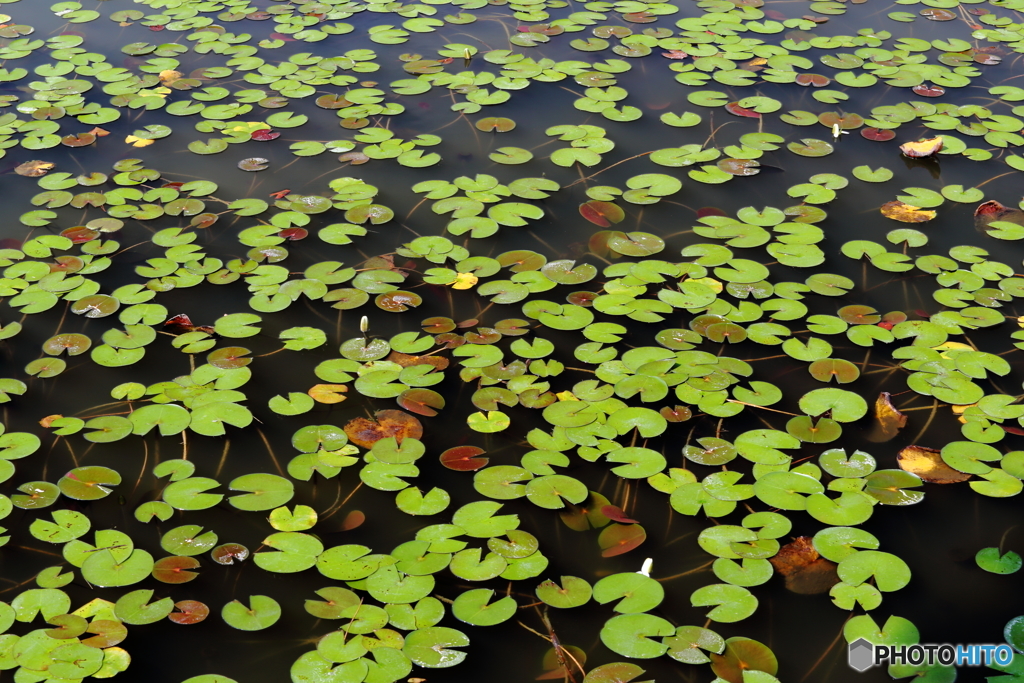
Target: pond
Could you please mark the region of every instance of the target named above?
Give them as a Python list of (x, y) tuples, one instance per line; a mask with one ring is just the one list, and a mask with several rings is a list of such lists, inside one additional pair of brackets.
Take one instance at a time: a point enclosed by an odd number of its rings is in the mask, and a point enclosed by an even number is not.
[(1024, 487), (1022, 379), (1024, 218), (1021, 0), (595, 2), (480, 0), (369, 3), (220, 0), (0, 1), (0, 200), (0, 353), (0, 669), (18, 683), (113, 678), (151, 683), (360, 683), (554, 680), (575, 683), (1021, 680), (1024, 660), (968, 666), (882, 662), (857, 672), (850, 645), (1004, 644), (1024, 653), (1019, 496)]

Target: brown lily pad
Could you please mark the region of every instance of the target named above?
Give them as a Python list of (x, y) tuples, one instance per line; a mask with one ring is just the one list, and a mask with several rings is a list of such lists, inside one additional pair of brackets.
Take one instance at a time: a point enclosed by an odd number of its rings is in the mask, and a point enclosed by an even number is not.
[[(602, 557), (611, 557), (623, 554), (636, 548), (646, 540), (646, 531), (638, 524), (620, 524), (616, 523), (604, 528), (598, 538), (598, 543), (602, 550)], [(607, 517), (604, 509), (611, 506), (600, 507), (601, 514)]]
[(872, 127), (862, 128), (860, 133), (862, 137), (869, 140), (882, 142), (889, 141), (895, 138), (895, 132), (888, 129), (881, 129)]
[(211, 558), (217, 563), (223, 565), (233, 565), (236, 561), (241, 562), (249, 557), (249, 550), (243, 545), (236, 543), (226, 543), (218, 546), (211, 551)]
[(943, 146), (943, 140), (941, 136), (904, 143), (900, 147), (901, 152), (908, 157), (919, 158), (929, 157), (939, 152)]
[(898, 466), (903, 470), (916, 475), (924, 481), (929, 483), (946, 484), (963, 482), (969, 479), (971, 475), (953, 469), (942, 460), (940, 450), (914, 445), (901, 449), (897, 456)]
[(877, 443), (888, 441), (895, 437), (906, 424), (908, 417), (896, 409), (891, 402), (891, 396), (889, 392), (881, 392), (876, 400), (874, 407), (874, 424), (872, 430), (868, 435), (868, 439)]
[(748, 638), (740, 637), (732, 637), (726, 640), (726, 647), (722, 654), (710, 653), (712, 671), (721, 679), (730, 683), (743, 683), (744, 678), (743, 671), (762, 671), (774, 676), (778, 670), (778, 662), (772, 650), (760, 642)]
[(769, 559), (777, 572), (785, 578), (786, 589), (796, 593), (808, 595), (828, 592), (832, 586), (840, 581), (836, 569), (838, 565), (820, 556), (809, 536), (802, 536), (781, 547), (778, 553)]
[(399, 443), (405, 438), (414, 438), (419, 439), (423, 433), (422, 424), (417, 418), (401, 410), (388, 409), (375, 412), (373, 420), (361, 417), (349, 421), (343, 428), (352, 443), (363, 448), (370, 448), (379, 440), (394, 436)]
[(341, 528), (342, 531), (346, 531), (354, 529), (362, 525), (366, 521), (366, 516), (362, 511), (356, 510), (351, 510), (346, 516), (342, 523)]
[(795, 81), (797, 84), (802, 86), (821, 87), (827, 86), (832, 81), (828, 77), (818, 74), (804, 73), (798, 75)]
[(50, 171), (56, 164), (40, 160), (31, 160), (18, 165), (14, 170), (16, 174), (29, 177), (39, 177), (44, 175)]
[(437, 416), (439, 410), (444, 408), (445, 401), (442, 395), (435, 391), (423, 388), (411, 388), (401, 393), (396, 400), (401, 407), (413, 413), (429, 417)]
[(184, 600), (175, 603), (175, 608), (177, 611), (169, 613), (167, 618), (176, 623), (186, 625), (198, 623), (206, 619), (210, 612), (209, 606), (201, 602), (193, 600)]
[(457, 446), (446, 450), (440, 456), (440, 462), (446, 468), (458, 471), (475, 471), (487, 466), (489, 462), (488, 458), (480, 456), (487, 452), (477, 446)]
[(155, 579), (164, 583), (177, 584), (189, 582), (198, 577), (198, 573), (193, 570), (199, 567), (201, 563), (193, 557), (185, 556), (169, 556), (156, 561), (152, 574)]
[(883, 216), (900, 222), (909, 223), (918, 223), (930, 221), (936, 217), (937, 211), (926, 209), (901, 202), (903, 201), (894, 200), (883, 204), (880, 210)]
[(610, 227), (611, 224), (621, 222), (625, 216), (623, 209), (614, 203), (595, 200), (592, 200), (580, 205), (579, 212), (585, 219), (594, 224), (604, 228)]

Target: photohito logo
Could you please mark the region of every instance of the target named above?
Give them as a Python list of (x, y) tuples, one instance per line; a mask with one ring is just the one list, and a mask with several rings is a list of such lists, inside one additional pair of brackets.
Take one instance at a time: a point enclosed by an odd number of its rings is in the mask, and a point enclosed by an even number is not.
[(848, 665), (858, 672), (863, 672), (872, 667), (885, 664), (934, 665), (974, 666), (1007, 665), (1012, 662), (1014, 655), (1012, 648), (1006, 644), (923, 644), (888, 646), (872, 644), (864, 638), (859, 638), (848, 645)]

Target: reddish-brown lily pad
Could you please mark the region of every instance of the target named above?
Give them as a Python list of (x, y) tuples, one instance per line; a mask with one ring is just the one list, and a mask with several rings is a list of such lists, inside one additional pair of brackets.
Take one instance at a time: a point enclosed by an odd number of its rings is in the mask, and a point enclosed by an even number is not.
[(477, 446), (457, 446), (446, 450), (440, 456), (440, 461), (442, 465), (449, 469), (460, 471), (475, 471), (483, 468), (487, 466), (490, 460), (487, 457), (479, 457), (487, 452)]
[(743, 671), (761, 671), (773, 676), (778, 672), (778, 662), (772, 650), (760, 642), (745, 637), (731, 637), (726, 640), (726, 647), (722, 654), (710, 653), (712, 671), (721, 679), (730, 683), (742, 683), (745, 678)]
[(193, 600), (185, 600), (174, 603), (176, 611), (169, 613), (167, 618), (176, 623), (185, 625), (196, 624), (206, 619), (210, 612), (209, 607), (201, 602)]
[(588, 221), (603, 228), (609, 227), (622, 221), (626, 215), (623, 209), (614, 203), (595, 200), (592, 200), (580, 205), (579, 210), (580, 214)]
[(389, 437), (395, 437), (399, 443), (405, 438), (412, 438), (419, 439), (423, 434), (422, 424), (416, 417), (400, 410), (389, 409), (375, 412), (373, 420), (361, 417), (349, 421), (343, 428), (352, 443), (363, 448), (371, 448), (377, 441)]
[(199, 574), (193, 570), (200, 566), (199, 561), (193, 557), (183, 556), (169, 556), (156, 561), (151, 575), (160, 582), (171, 584), (177, 584), (186, 583), (195, 579)]
[(815, 548), (810, 536), (802, 536), (781, 547), (778, 553), (769, 559), (777, 572), (785, 578), (786, 588), (795, 593), (808, 595), (826, 592), (839, 581), (835, 563), (821, 557)]
[(818, 74), (804, 73), (798, 75), (795, 81), (798, 85), (804, 86), (821, 87), (827, 86), (832, 81), (828, 77)]
[(438, 415), (437, 411), (444, 408), (445, 400), (438, 392), (423, 388), (412, 388), (401, 393), (396, 400), (401, 407), (415, 414), (431, 417)]
[(243, 545), (236, 543), (226, 543), (218, 546), (211, 551), (211, 558), (217, 563), (223, 565), (232, 565), (236, 561), (241, 562), (249, 557), (249, 550)]
[(207, 362), (215, 367), (222, 369), (232, 369), (242, 367), (252, 362), (252, 358), (247, 357), (252, 351), (243, 347), (225, 347), (211, 352), (207, 357)]
[[(634, 549), (643, 543), (646, 538), (646, 531), (638, 524), (620, 524), (616, 523), (604, 528), (598, 538), (598, 543), (602, 550), (602, 557), (611, 557), (623, 554)], [(603, 506), (600, 511), (605, 515)]]
[(882, 142), (891, 140), (895, 138), (895, 132), (892, 130), (869, 127), (861, 129), (860, 133), (862, 137), (869, 140)]
[(738, 102), (732, 102), (725, 105), (724, 109), (735, 116), (753, 118), (761, 118), (761, 114), (758, 112), (748, 108), (742, 107)]
[(939, 86), (923, 84), (919, 84), (911, 89), (917, 94), (924, 97), (939, 97), (945, 94), (945, 89)]

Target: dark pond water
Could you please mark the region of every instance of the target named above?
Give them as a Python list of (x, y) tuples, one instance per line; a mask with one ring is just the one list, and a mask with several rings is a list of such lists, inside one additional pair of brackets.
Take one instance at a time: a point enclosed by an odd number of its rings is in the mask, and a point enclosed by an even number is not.
[[(2, 523), (10, 539), (0, 548), (0, 598), (19, 610), (0, 643), (0, 675), (21, 682), (117, 676), (117, 680), (173, 683), (529, 681), (543, 674), (561, 681), (548, 637), (585, 659), (586, 683), (625, 681), (632, 677), (597, 666), (626, 661), (647, 670), (636, 681), (889, 681), (884, 667), (857, 674), (846, 663), (845, 624), (866, 613), (881, 625), (893, 614), (914, 622), (921, 643), (1003, 643), (1005, 623), (1024, 612), (1018, 576), (987, 573), (974, 560), (982, 548), (1024, 552), (1017, 453), (1022, 434), (1012, 406), (1023, 378), (1013, 335), (1024, 237), (1017, 150), (1023, 92), (1013, 87), (1020, 75), (1015, 4), (932, 1), (423, 5), (270, 2), (2, 3), (2, 327), (21, 324), (18, 334), (0, 339), (5, 432), (33, 432), (41, 445), (24, 459), (13, 460), (0, 491), (16, 503)], [(384, 556), (436, 524), (451, 524), (459, 508), (492, 498), (516, 517), (549, 562), (526, 578), (440, 569), (425, 593), (443, 600), (447, 614), (436, 625), (466, 634), (465, 660), (450, 669), (420, 665), (439, 632), (395, 618), (376, 635), (392, 650), (390, 669), (336, 652), (333, 671), (294, 668), (345, 621), (318, 619), (303, 607), (325, 586), (345, 586), (310, 566), (300, 571), (270, 572), (252, 560), (220, 566), (203, 550), (197, 579), (176, 585), (152, 578), (148, 567), (132, 580), (87, 580), (106, 575), (81, 558), (109, 550), (45, 543), (31, 527), (57, 509), (82, 513), (92, 527), (79, 541), (93, 543), (93, 530), (115, 529), (131, 537), (137, 558), (174, 556), (160, 541), (172, 528), (194, 524), (217, 534), (218, 541), (269, 553), (264, 542), (273, 532), (326, 547), (362, 545)], [(317, 383), (334, 383), (321, 364), (339, 360), (339, 346), (362, 336), (399, 343), (394, 335), (422, 331), (422, 320), (478, 321), (454, 330), (498, 348), (506, 365), (532, 350), (511, 344), (544, 337), (553, 345), (547, 356), (568, 366), (532, 396), (494, 365), (509, 404), (483, 407), (480, 376), (465, 368), (464, 352), (430, 343), (419, 352), (449, 361), (443, 380), (428, 388), (445, 399), (439, 415), (418, 414), (426, 447), (408, 484), (451, 496), (445, 509), (425, 517), (406, 514), (396, 506), (396, 490), (358, 461), (308, 477), (294, 461), (293, 433), (312, 424), (338, 427), (398, 406), (389, 391), (344, 378), (346, 400), (335, 404), (300, 398)], [(777, 538), (781, 546), (832, 526), (856, 525), (903, 562), (911, 580), (873, 601), (873, 584), (883, 588), (894, 578), (854, 578), (821, 559), (825, 568), (818, 593), (794, 593), (779, 574), (742, 590), (756, 598), (757, 609), (740, 619), (708, 619), (690, 596), (707, 585), (729, 583), (714, 572), (699, 535), (716, 526), (738, 525), (748, 512), (776, 511), (793, 527)], [(48, 416), (123, 418), (160, 395), (158, 384), (187, 376), (221, 348), (244, 346), (251, 380), (229, 388), (245, 394), (219, 400), (241, 404), (253, 418), (212, 437), (193, 425), (159, 437), (156, 431), (105, 441), (90, 433), (98, 423), (62, 437), (39, 423)], [(131, 591), (153, 589), (153, 599), (196, 600), (210, 606), (210, 618), (192, 625), (128, 623), (128, 669), (117, 673), (120, 650), (101, 656), (57, 645), (38, 634), (49, 626), (28, 617), (37, 575), (49, 566), (75, 572), (65, 592), (71, 608), (54, 609), (51, 618)], [(701, 465), (681, 454), (698, 439), (791, 439), (778, 469), (797, 468), (807, 488), (788, 509), (761, 487), (731, 494), (740, 505), (728, 515), (689, 511), (663, 477), (615, 475), (613, 464), (588, 448), (643, 448), (652, 472), (693, 473), (696, 482), (723, 470), (742, 473), (745, 486), (770, 474), (751, 450), (727, 464)], [(560, 427), (547, 402), (594, 398), (601, 389), (576, 384), (596, 377), (622, 403), (604, 403), (597, 424), (630, 407), (693, 414), (645, 437), (630, 429), (561, 445), (554, 470), (520, 471), (507, 489), (474, 485), (474, 473), (443, 467), (439, 456), (451, 447), (478, 446), (490, 458), (490, 467), (524, 468), (523, 457)], [(727, 315), (751, 335), (734, 344), (696, 334), (693, 348), (711, 355), (697, 362), (673, 346), (668, 369), (617, 368), (576, 347), (602, 335), (534, 315), (527, 336), (494, 341), (498, 321), (529, 317), (533, 299), (584, 309), (597, 322), (623, 326), (606, 341), (620, 356), (631, 349), (658, 347), (661, 329), (703, 329), (697, 316)], [(524, 226), (502, 224), (492, 236), (474, 237), (450, 229), (451, 218), (412, 187), (425, 181), (482, 182), (482, 193), (527, 178), (555, 181), (550, 198), (499, 191), (484, 203), (520, 201), (539, 208)], [(982, 496), (966, 482), (910, 487), (925, 493), (912, 505), (889, 505), (883, 485), (845, 478), (815, 465), (824, 450), (871, 453), (878, 469), (902, 475), (897, 454), (913, 445), (943, 449), (937, 468), (998, 484)], [(664, 631), (642, 640), (611, 606), (591, 600), (569, 610), (534, 592), (542, 581), (578, 577), (588, 583), (639, 570), (648, 557), (665, 599), (643, 611)], [(226, 492), (235, 477), (264, 472), (290, 482), (295, 495), (255, 510), (239, 510), (226, 499), (206, 508), (167, 494), (154, 468), (181, 457), (195, 464), (195, 477), (210, 477)], [(728, 638), (752, 638), (778, 658), (777, 672), (755, 657), (744, 660), (742, 641), (730, 641), (727, 658), (739, 656), (756, 671), (685, 663), (677, 645), (666, 655), (670, 631), (691, 624)], [(720, 363), (717, 373), (692, 370), (713, 391), (751, 380), (778, 387), (781, 398), (760, 408), (732, 389), (723, 404), (659, 378), (666, 395), (644, 400), (627, 389), (624, 374), (664, 376), (694, 364)], [(496, 280), (510, 280), (517, 250), (593, 264), (595, 278), (559, 283), (540, 271), (520, 278), (534, 289), (500, 304), (476, 289)], [(75, 467), (110, 467), (121, 476), (111, 495), (89, 501), (62, 494), (46, 505), (17, 497), (31, 481), (55, 483)], [(347, 307), (321, 292), (277, 307), (277, 288), (286, 280), (313, 280), (306, 269), (337, 260), (363, 274), (320, 288), (369, 290), (368, 302)], [(394, 213), (381, 223), (358, 226), (343, 196), (325, 211), (296, 211), (292, 198), (332, 198), (342, 177), (377, 188), (373, 201)], [(598, 529), (574, 531), (565, 520), (591, 490), (621, 510), (596, 509), (599, 524), (646, 536), (638, 548), (602, 556)], [(418, 168), (417, 157), (374, 158), (359, 164), (338, 155), (354, 149), (384, 157), (367, 131), (383, 129), (402, 141), (433, 134), (440, 161)], [(481, 587), (513, 598), (516, 612), (501, 624), (483, 627), (452, 614), (451, 600)], [(232, 601), (267, 595), (280, 605), (280, 619), (260, 631), (229, 626), (220, 609)], [(555, 164), (549, 156), (585, 134), (566, 128), (566, 141), (548, 131), (553, 126), (598, 126), (612, 145), (584, 164)], [(179, 351), (182, 329), (162, 323), (185, 313), (198, 327), (215, 325), (222, 316), (257, 311), (259, 331), (240, 337), (227, 326)], [(707, 271), (668, 269), (665, 281), (631, 279), (621, 264), (694, 262), (707, 252), (686, 250), (728, 243), (733, 253), (701, 260)], [(809, 515), (802, 494), (849, 490), (849, 505), (870, 505), (868, 518)], [(83, 271), (95, 291), (64, 286), (80, 266), (56, 256), (102, 254), (97, 241), (116, 240), (108, 268)], [(805, 342), (815, 336), (830, 348), (821, 354), (760, 342), (755, 324), (785, 324), (784, 332)], [(683, 183), (663, 197), (619, 197), (641, 174), (664, 174)], [(710, 298), (643, 315), (632, 300), (661, 301), (658, 290), (682, 287)], [(876, 342), (848, 337), (845, 306), (901, 314), (869, 322)], [(888, 391), (907, 424), (879, 440), (872, 405)], [(92, 350), (66, 357), (62, 372), (44, 349), (58, 334), (86, 335)], [(937, 215), (923, 223), (900, 223), (878, 209), (904, 195)], [(282, 504), (310, 506), (317, 515), (315, 527), (278, 527), (266, 518)], [(71, 306), (83, 296), (119, 292), (120, 310), (112, 315), (78, 316)], [(823, 357), (855, 369), (855, 382), (824, 384), (807, 371), (808, 364)], [(786, 423), (803, 414), (836, 418), (841, 435), (828, 442)], [(185, 273), (189, 250), (159, 230), (178, 228), (206, 257), (221, 260), (199, 276)], [(189, 181), (213, 181), (203, 208), (166, 209)], [(987, 668), (894, 672), (928, 681), (983, 680)], [(458, 265), (469, 254), (496, 268), (464, 289), (452, 286)], [(1004, 233), (998, 239), (975, 228), (982, 200), (999, 200)], [(723, 266), (766, 265), (764, 298), (725, 288), (754, 282)], [(391, 287), (418, 294), (419, 306), (396, 315), (374, 304)], [(698, 220), (744, 212), (746, 232), (711, 235)], [(614, 201), (625, 214), (614, 226), (588, 220), (581, 204)], [(282, 349), (281, 331), (317, 327), (324, 334), (306, 350)], [(898, 145), (943, 134), (944, 154), (911, 159)], [(431, 258), (407, 246), (416, 237), (445, 235), (444, 248), (466, 255)], [(800, 287), (812, 274), (850, 279), (839, 297)], [(244, 100), (252, 111), (185, 115), (183, 101), (208, 107)], [(290, 74), (281, 64), (333, 59), (334, 74)], [(850, 391), (818, 411), (800, 399), (824, 386)], [(472, 429), (482, 410), (498, 410), (512, 423), (505, 430)], [(71, 230), (105, 216), (119, 216), (123, 226), (100, 235)], [(490, 157), (500, 148), (530, 150), (533, 158), (520, 165), (499, 164)], [(717, 159), (757, 159), (750, 177), (721, 172)], [(137, 509), (168, 496), (167, 519), (140, 522)], [(513, 487), (553, 474), (563, 497)], [(817, 139), (832, 151), (816, 158), (792, 151), (788, 144)], [(857, 586), (868, 595), (858, 605), (834, 605), (832, 593)], [(487, 132), (474, 124), (495, 115), (516, 122), (509, 133)], [(787, 73), (817, 73), (834, 81), (822, 88), (799, 86)], [(344, 115), (314, 101), (349, 92), (353, 109)], [(128, 402), (110, 393), (125, 382), (152, 388)], [(877, 142), (861, 134), (863, 128), (894, 127), (894, 140)], [(328, 225), (349, 224), (351, 244), (318, 232)], [(357, 576), (349, 586), (368, 606), (380, 601)], [(97, 621), (125, 619), (101, 605), (79, 615)], [(109, 173), (106, 183), (85, 187), (59, 180)], [(699, 124), (672, 127), (666, 113), (699, 115)], [(119, 317), (141, 302), (165, 308), (139, 312), (142, 322)], [(863, 167), (889, 169), (885, 182), (865, 182)], [(271, 219), (291, 211), (306, 237)], [(603, 49), (581, 50), (569, 43), (602, 35)], [(153, 194), (119, 200), (116, 187), (138, 187)], [(410, 82), (435, 80), (422, 94), (399, 94)], [(662, 165), (654, 151), (693, 145)], [(930, 367), (899, 367), (916, 348)], [(62, 194), (104, 193), (101, 207)], [(368, 272), (394, 276), (395, 285), (365, 283)], [(487, 550), (487, 534), (461, 536), (471, 547)], [(196, 212), (217, 213), (216, 222), (192, 228)], [(133, 343), (109, 331), (138, 323)], [(536, 70), (498, 51), (511, 50), (541, 64)], [(260, 157), (267, 169), (248, 173), (239, 162)], [(236, 200), (255, 198), (270, 206), (247, 212)], [(245, 139), (254, 129), (280, 133), (276, 140)], [(510, 98), (481, 107), (472, 103), (486, 93)], [(197, 144), (232, 137), (213, 155)], [(297, 411), (271, 400), (297, 392)], [(138, 362), (109, 361), (146, 346)], [(43, 161), (52, 166), (29, 175), (24, 162)], [(599, 102), (616, 100), (612, 117), (601, 115)], [(95, 141), (58, 139), (97, 130)], [(932, 253), (957, 259), (931, 262), (913, 260)], [(772, 228), (784, 219), (798, 239)], [(831, 114), (849, 133), (833, 136)], [(282, 112), (308, 117), (295, 127)], [(957, 420), (962, 407), (978, 429)], [(855, 258), (854, 239), (871, 258)], [(694, 159), (701, 147), (721, 156)], [(391, 116), (373, 105), (402, 106)], [(266, 225), (260, 246), (251, 229)]]

